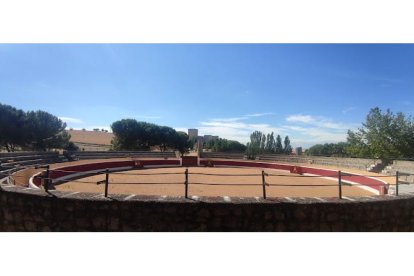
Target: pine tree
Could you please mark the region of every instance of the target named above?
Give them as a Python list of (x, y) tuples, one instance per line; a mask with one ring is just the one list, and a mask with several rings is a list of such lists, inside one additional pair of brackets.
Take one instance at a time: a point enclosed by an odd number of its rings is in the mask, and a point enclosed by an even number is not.
[(292, 148), (290, 144), (290, 140), (288, 136), (286, 136), (284, 142), (284, 153), (289, 155), (291, 154), (293, 149)]
[(260, 144), (260, 154), (263, 154), (265, 152), (266, 144), (266, 135), (263, 133), (261, 137)]
[(283, 152), (283, 150), (282, 139), (280, 135), (278, 135), (276, 141), (276, 147), (275, 152), (278, 154), (282, 154)]
[(265, 148), (265, 153), (272, 154), (272, 153), (276, 153), (276, 144), (274, 136), (274, 132), (271, 132), (273, 133), (267, 135), (266, 147)]
[(257, 155), (261, 154), (261, 150), (263, 137), (264, 135), (263, 133), (259, 131), (256, 131), (252, 133), (250, 137), (251, 142), (247, 144), (247, 148), (246, 153), (249, 159), (255, 159)]

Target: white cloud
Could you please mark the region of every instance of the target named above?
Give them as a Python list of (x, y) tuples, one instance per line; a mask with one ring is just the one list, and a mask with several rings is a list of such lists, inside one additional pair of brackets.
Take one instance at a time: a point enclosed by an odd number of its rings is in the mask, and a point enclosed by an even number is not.
[(211, 119), (211, 121), (231, 122), (235, 122), (243, 120), (248, 120), (248, 119), (260, 117), (273, 115), (275, 114), (271, 112), (268, 112), (264, 113), (254, 113), (250, 114), (242, 115), (238, 117), (223, 118), (219, 118)]
[(290, 122), (294, 122), (309, 123), (314, 121), (314, 118), (312, 116), (308, 115), (303, 115), (300, 114), (296, 115), (291, 115), (286, 118), (286, 121)]
[(243, 120), (247, 120), (249, 118), (245, 117), (233, 117), (229, 118), (217, 118), (211, 119), (211, 121), (226, 122), (235, 122)]
[[(350, 129), (354, 129), (359, 125), (340, 122), (334, 122), (332, 119), (321, 116), (317, 116), (297, 114), (288, 116), (285, 120), (291, 124), (283, 126), (283, 128), (292, 131), (292, 143), (296, 145), (300, 145), (307, 147), (317, 144), (342, 142), (346, 141), (347, 135), (347, 131)], [(354, 109), (349, 108), (348, 112)]]
[(272, 112), (267, 112), (265, 113), (255, 113), (251, 114), (243, 115), (243, 117), (257, 117), (270, 116), (275, 114)]
[(354, 110), (356, 110), (356, 107), (350, 107), (345, 109), (341, 112), (344, 114), (346, 114)]
[(183, 132), (188, 133), (188, 128), (178, 127), (173, 128), (177, 131), (179, 131)]
[[(270, 115), (270, 113), (258, 113), (237, 117), (215, 119), (210, 119), (200, 122), (198, 128), (201, 135), (217, 135), (223, 138), (238, 141), (244, 143), (249, 142), (251, 133), (255, 131), (260, 131), (267, 134), (273, 132), (277, 135), (281, 135), (282, 139), (286, 136), (290, 136), (293, 147), (301, 146), (306, 148), (315, 144), (322, 143), (333, 143), (346, 141), (347, 134), (347, 130), (355, 128), (356, 124), (348, 124), (340, 122), (334, 122), (332, 119), (321, 116), (316, 116), (299, 114), (287, 116), (285, 120), (289, 124), (272, 125), (265, 123), (253, 123), (248, 121), (254, 117)], [(175, 128), (178, 130), (187, 131), (187, 129), (181, 128)]]
[(217, 120), (219, 119), (212, 119), (200, 123), (201, 126), (199, 128), (200, 134), (209, 135), (217, 135), (223, 138), (240, 141), (240, 142), (245, 143), (249, 142), (250, 138), (250, 134), (255, 131), (261, 131), (265, 133), (272, 133), (270, 132), (280, 133), (282, 130), (276, 127), (272, 126), (268, 124), (252, 124), (244, 122), (238, 121), (233, 121), (225, 119)]
[(286, 118), (286, 121), (292, 123), (299, 123), (302, 125), (315, 126), (315, 127), (331, 129), (336, 130), (346, 130), (354, 127), (354, 124), (347, 124), (339, 122), (334, 122), (330, 119), (322, 116), (315, 116), (298, 114), (296, 115), (291, 115)]
[(297, 145), (302, 145), (307, 146), (315, 144), (334, 143), (346, 141), (347, 135), (346, 131), (335, 131), (319, 128), (302, 128), (292, 127), (290, 128), (295, 131), (291, 138), (292, 142)]
[(84, 123), (81, 119), (69, 117), (62, 117), (64, 116), (58, 118), (63, 121), (63, 122), (77, 124), (82, 124)]
[(198, 128), (201, 135), (208, 134), (215, 135), (219, 135), (220, 137), (245, 143), (249, 142), (251, 133), (255, 131), (260, 131), (267, 134), (273, 132), (277, 135), (281, 135), (282, 139), (286, 136), (290, 136), (293, 146), (302, 146), (307, 147), (314, 144), (319, 143), (337, 142), (346, 140), (346, 132), (337, 133), (315, 128), (303, 128), (295, 126), (283, 126), (279, 127), (266, 124), (229, 123), (207, 121), (209, 122), (201, 122), (201, 127)]

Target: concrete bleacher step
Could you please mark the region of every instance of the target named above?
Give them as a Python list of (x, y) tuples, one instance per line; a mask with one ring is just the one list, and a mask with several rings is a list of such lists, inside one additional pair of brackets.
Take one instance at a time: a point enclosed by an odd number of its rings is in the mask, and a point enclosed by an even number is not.
[(38, 163), (43, 161), (43, 159), (36, 159), (34, 160), (30, 160), (14, 162), (5, 163), (2, 165), (7, 166), (20, 166), (18, 165), (22, 166), (34, 164)]
[[(269, 154), (258, 156), (258, 160), (273, 162), (296, 163), (305, 163), (317, 165), (332, 166), (357, 169), (367, 171), (369, 168), (381, 163), (381, 160), (371, 159), (345, 158), (328, 157), (300, 156), (292, 156)], [(219, 157), (226, 158), (226, 153), (214, 154), (203, 154), (206, 156), (213, 158)], [(230, 158), (228, 154), (227, 158)]]
[(176, 153), (174, 152), (145, 152), (147, 151), (139, 152), (131, 152), (127, 151), (129, 152), (74, 152), (72, 156), (72, 159), (86, 160), (97, 159), (101, 159), (122, 158), (176, 158)]
[(0, 177), (7, 177), (9, 175), (14, 173), (20, 169), (17, 168), (12, 168), (10, 169), (5, 170), (1, 171), (0, 172)]
[(8, 157), (4, 157), (0, 158), (0, 162), (15, 162), (29, 160), (37, 159), (50, 158), (56, 158), (59, 156), (57, 155), (29, 155), (31, 156), (26, 156)]
[(243, 153), (202, 153), (201, 156), (201, 158), (209, 158), (226, 159), (237, 159), (244, 160), (246, 157), (247, 156)]
[(50, 154), (52, 153), (57, 154), (54, 152), (13, 152), (7, 153), (8, 152), (4, 153), (0, 153), (0, 158), (3, 157), (11, 157), (26, 156), (30, 156), (44, 154)]

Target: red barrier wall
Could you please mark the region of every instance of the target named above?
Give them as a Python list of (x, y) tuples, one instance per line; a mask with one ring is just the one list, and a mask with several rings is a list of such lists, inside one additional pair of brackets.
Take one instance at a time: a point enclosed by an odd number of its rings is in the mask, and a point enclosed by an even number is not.
[[(121, 161), (105, 162), (85, 164), (79, 165), (62, 167), (56, 168), (50, 170), (50, 176), (51, 180), (56, 179), (76, 173), (82, 172), (86, 172), (90, 171), (112, 169), (117, 168), (128, 167), (132, 167), (136, 166), (138, 161), (143, 167), (150, 166), (175, 166), (173, 165), (180, 166), (180, 160), (136, 160), (134, 161)], [(41, 185), (41, 178), (34, 178), (33, 183), (39, 186)]]
[[(199, 164), (206, 167), (210, 161), (216, 166), (235, 166), (244, 167), (265, 168), (282, 170), (291, 171), (296, 167), (298, 172), (309, 174), (318, 175), (323, 177), (327, 177), (338, 178), (338, 172), (333, 170), (314, 168), (292, 165), (269, 163), (242, 161), (213, 160), (201, 160)], [(380, 194), (387, 194), (388, 186), (387, 184), (377, 179), (365, 176), (355, 174), (345, 173), (341, 176), (343, 181), (348, 181), (364, 185), (380, 192)]]
[[(200, 166), (207, 166), (209, 162), (213, 163), (216, 166), (226, 166), (249, 167), (275, 169), (288, 171), (292, 171), (296, 168), (297, 172), (327, 177), (338, 178), (338, 172), (333, 170), (314, 168), (292, 165), (271, 163), (240, 161), (216, 160), (200, 160)], [(131, 167), (136, 166), (136, 161), (116, 161), (114, 162), (105, 162), (71, 166), (57, 168), (50, 171), (50, 179), (56, 179), (76, 173), (125, 167)], [(342, 175), (342, 180), (360, 184), (369, 187), (378, 191), (382, 194), (387, 194), (388, 186), (387, 184), (377, 179), (360, 175), (347, 173)], [(150, 166), (180, 165), (180, 160), (141, 160), (143, 161), (138, 161), (143, 167)], [(194, 167), (198, 166), (198, 157), (183, 157), (182, 167)], [(41, 180), (36, 177), (33, 181), (37, 186), (41, 185)]]
[(183, 157), (182, 160), (182, 166), (185, 167), (198, 167), (198, 157), (194, 156), (186, 156), (188, 157)]

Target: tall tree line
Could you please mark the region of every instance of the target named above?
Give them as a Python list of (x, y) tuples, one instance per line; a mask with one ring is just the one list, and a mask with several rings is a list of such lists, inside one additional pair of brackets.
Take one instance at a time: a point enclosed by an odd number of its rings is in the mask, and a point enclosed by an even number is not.
[(57, 117), (45, 111), (33, 111), (25, 112), (12, 106), (6, 105), (0, 103), (0, 146), (9, 152), (13, 152), (17, 150), (24, 150), (45, 151), (53, 149), (59, 149), (74, 148), (73, 143), (69, 142), (70, 136), (65, 130), (66, 124)]
[(179, 150), (181, 154), (187, 153), (192, 146), (192, 143), (187, 134), (183, 132), (178, 132), (171, 127), (163, 126), (145, 122), (140, 122), (134, 119), (123, 119), (113, 123), (111, 126), (114, 136), (112, 143), (112, 148), (115, 150), (149, 150), (153, 147), (158, 147), (162, 151), (169, 149)]
[(245, 152), (246, 150), (246, 146), (237, 141), (218, 138), (220, 139), (210, 141), (205, 143), (204, 144), (203, 148), (206, 149), (210, 150), (214, 152)]
[(247, 145), (246, 153), (249, 159), (255, 159), (257, 155), (264, 154), (292, 154), (292, 147), (290, 143), (290, 137), (286, 136), (282, 145), (282, 139), (280, 135), (275, 138), (274, 132), (267, 134), (263, 133), (259, 131), (254, 131), (250, 137), (250, 141)]
[(317, 144), (311, 147), (307, 150), (305, 152), (306, 155), (319, 156), (328, 156), (341, 157), (345, 157), (349, 156), (349, 155), (346, 150), (349, 145), (347, 142), (341, 142), (337, 143), (333, 143)]

